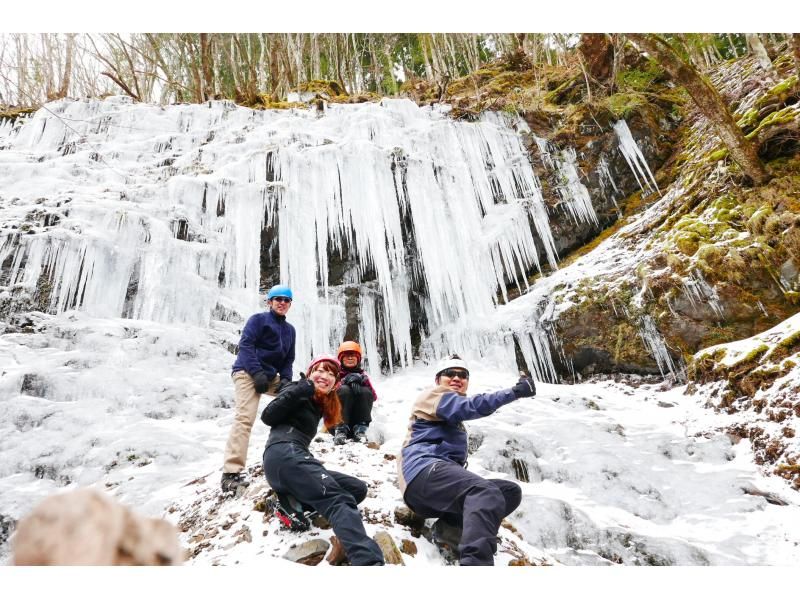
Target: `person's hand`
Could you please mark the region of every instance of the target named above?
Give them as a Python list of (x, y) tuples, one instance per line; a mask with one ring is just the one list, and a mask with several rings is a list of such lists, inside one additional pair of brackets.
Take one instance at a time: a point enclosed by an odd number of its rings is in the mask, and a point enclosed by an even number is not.
[(354, 385), (352, 384), (360, 385), (364, 385), (364, 378), (362, 374), (353, 372), (346, 375), (342, 380), (342, 384), (349, 385)]
[(262, 394), (266, 392), (269, 385), (269, 378), (266, 373), (262, 370), (253, 375), (254, 388), (257, 393)]
[(517, 384), (512, 387), (512, 391), (517, 399), (535, 396), (536, 391), (534, 382), (532, 378), (525, 376), (521, 376), (518, 381)]
[(315, 389), (315, 386), (313, 382), (305, 376), (305, 374), (301, 372), (300, 375), (300, 380), (296, 382), (293, 390), (297, 391), (297, 396), (304, 397), (313, 397)]
[(291, 380), (281, 378), (279, 382), (279, 385), (277, 391), (278, 393), (284, 389), (291, 384)]

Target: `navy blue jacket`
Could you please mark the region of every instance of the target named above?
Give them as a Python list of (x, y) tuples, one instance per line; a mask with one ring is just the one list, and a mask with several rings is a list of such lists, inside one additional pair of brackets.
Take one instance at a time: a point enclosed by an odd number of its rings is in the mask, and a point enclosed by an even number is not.
[(511, 388), (489, 393), (483, 393), (470, 396), (463, 396), (444, 386), (438, 386), (422, 392), (415, 402), (412, 412), (407, 435), (398, 460), (398, 481), (402, 492), (405, 493), (406, 486), (427, 466), (437, 460), (445, 460), (464, 466), (467, 457), (468, 437), (463, 421), (484, 417), (493, 413), (501, 406), (517, 400)]
[(232, 368), (233, 372), (243, 370), (252, 376), (263, 370), (271, 381), (274, 377), (278, 372), (282, 380), (290, 381), (292, 377), (292, 366), (295, 356), (295, 343), (296, 335), (294, 327), (286, 321), (285, 317), (276, 315), (273, 311), (258, 312), (249, 318), (241, 334), (237, 358)]

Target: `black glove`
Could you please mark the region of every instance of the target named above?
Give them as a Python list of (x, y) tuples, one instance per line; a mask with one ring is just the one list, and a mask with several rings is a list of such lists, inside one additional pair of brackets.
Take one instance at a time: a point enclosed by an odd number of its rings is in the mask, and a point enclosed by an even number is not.
[(266, 392), (269, 385), (270, 380), (267, 374), (262, 370), (253, 375), (254, 386), (256, 393), (262, 394)]
[(342, 379), (342, 383), (346, 385), (364, 385), (364, 376), (359, 373), (353, 372), (348, 374)]
[(285, 388), (291, 384), (291, 380), (287, 379), (281, 378), (279, 382), (279, 385), (277, 391), (279, 393)]
[(535, 396), (536, 391), (533, 379), (525, 376), (521, 376), (516, 385), (512, 387), (512, 391), (517, 399)]
[(307, 378), (304, 373), (300, 373), (300, 380), (295, 383), (292, 390), (298, 397), (309, 398), (314, 396), (315, 387), (312, 381)]

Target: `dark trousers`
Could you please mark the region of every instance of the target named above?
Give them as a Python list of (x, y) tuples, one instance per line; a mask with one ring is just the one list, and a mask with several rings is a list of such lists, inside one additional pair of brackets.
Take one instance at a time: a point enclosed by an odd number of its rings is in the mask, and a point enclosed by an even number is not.
[(412, 480), (405, 491), (404, 500), (413, 511), (426, 518), (439, 517), (452, 525), (462, 526), (463, 530), (459, 549), (461, 565), (493, 565), (493, 558), (497, 545), (497, 534), (501, 520), (515, 510), (521, 502), (521, 487), (514, 482), (496, 479), (484, 479), (452, 462), (438, 461), (425, 469)]
[(290, 494), (303, 504), (308, 505), (323, 515), (330, 523), (336, 535), (341, 542), (352, 565), (384, 565), (382, 550), (366, 533), (357, 505), (367, 494), (367, 484), (354, 477), (338, 472), (327, 470), (300, 444), (283, 442), (267, 446), (263, 456), (263, 465), (266, 479), (272, 488), (277, 492)]
[(348, 426), (348, 435), (352, 435), (352, 430), (354, 426), (362, 424), (368, 426), (371, 422), (371, 414), (374, 398), (372, 393), (369, 388), (358, 385), (342, 385), (337, 391), (342, 410), (342, 422)]

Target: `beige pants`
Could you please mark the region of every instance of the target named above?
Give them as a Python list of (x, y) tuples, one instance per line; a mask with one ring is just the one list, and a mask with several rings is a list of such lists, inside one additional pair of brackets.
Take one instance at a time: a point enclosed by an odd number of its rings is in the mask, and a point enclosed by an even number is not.
[[(232, 375), (235, 388), (235, 416), (225, 450), (223, 473), (237, 473), (242, 471), (245, 466), (251, 432), (257, 413), (260, 398), (260, 394), (255, 391), (253, 379), (247, 372), (240, 370)], [(270, 381), (266, 394), (273, 396), (277, 393), (280, 379), (277, 375)]]

